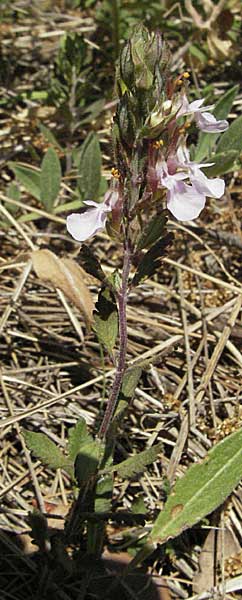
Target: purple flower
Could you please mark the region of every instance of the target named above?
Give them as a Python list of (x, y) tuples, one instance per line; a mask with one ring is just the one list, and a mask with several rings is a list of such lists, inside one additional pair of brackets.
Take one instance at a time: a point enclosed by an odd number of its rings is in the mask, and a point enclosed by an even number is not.
[(80, 214), (78, 213), (73, 213), (67, 217), (67, 230), (75, 240), (82, 242), (91, 237), (104, 228), (105, 226), (108, 214), (117, 203), (119, 195), (117, 191), (109, 191), (105, 194), (103, 203), (98, 203), (94, 201), (84, 201), (85, 205), (92, 207)]
[(217, 133), (225, 131), (228, 127), (228, 122), (225, 120), (216, 120), (215, 116), (206, 111), (213, 109), (213, 105), (211, 105), (204, 107), (201, 105), (204, 103), (204, 99), (200, 99), (189, 103), (187, 98), (185, 94), (183, 94), (182, 101), (177, 114), (177, 117), (193, 114), (198, 128), (204, 132)]

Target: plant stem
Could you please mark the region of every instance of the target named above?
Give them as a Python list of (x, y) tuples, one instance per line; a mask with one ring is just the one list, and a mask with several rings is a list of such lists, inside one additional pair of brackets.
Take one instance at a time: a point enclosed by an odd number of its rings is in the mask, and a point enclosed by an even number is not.
[(128, 281), (131, 259), (128, 241), (126, 241), (124, 249), (123, 269), (122, 278), (122, 282), (120, 290), (117, 295), (119, 319), (119, 339), (120, 345), (117, 366), (113, 384), (103, 420), (98, 433), (98, 437), (102, 438), (106, 436), (110, 424), (116, 407), (125, 369), (125, 365), (127, 348), (127, 323), (126, 312), (128, 288)]

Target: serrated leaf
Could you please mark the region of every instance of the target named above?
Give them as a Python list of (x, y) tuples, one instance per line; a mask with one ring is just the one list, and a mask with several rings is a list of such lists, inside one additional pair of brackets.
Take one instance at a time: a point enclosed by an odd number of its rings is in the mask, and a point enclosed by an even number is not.
[(236, 150), (238, 154), (242, 151), (242, 115), (233, 121), (227, 131), (224, 132), (221, 136), (219, 142), (217, 146), (217, 153), (223, 152), (227, 152), (229, 150)]
[(40, 200), (40, 172), (35, 170), (30, 167), (24, 165), (18, 164), (11, 162), (8, 163), (10, 169), (13, 171), (18, 181), (25, 189), (28, 192), (38, 200)]
[(133, 279), (132, 284), (133, 286), (137, 285), (142, 282), (148, 277), (152, 277), (155, 272), (159, 269), (161, 259), (165, 252), (167, 247), (170, 245), (173, 239), (173, 233), (169, 233), (153, 245), (144, 255), (138, 267)]
[(131, 368), (126, 370), (125, 374), (124, 375), (120, 393), (120, 398), (123, 400), (128, 400), (132, 399), (139, 380), (142, 372), (142, 368), (140, 367), (133, 367)]
[(88, 288), (84, 281), (85, 273), (81, 268), (74, 260), (64, 258), (60, 259), (53, 253), (47, 249), (45, 250), (39, 250), (32, 252), (33, 267), (37, 275), (41, 280), (49, 282), (56, 288), (61, 289), (69, 300), (83, 313), (88, 327), (89, 327), (93, 319), (93, 314), (94, 304)]
[(41, 165), (40, 180), (40, 188), (41, 190), (40, 199), (45, 208), (52, 213), (54, 202), (59, 194), (61, 182), (61, 167), (59, 159), (57, 154), (54, 148), (49, 148), (46, 153), (44, 157)]
[(92, 440), (85, 443), (81, 446), (81, 450), (78, 454), (75, 461), (75, 476), (79, 485), (80, 486), (87, 482), (93, 476), (97, 473), (97, 469), (103, 452), (103, 447), (99, 440)]
[(74, 427), (69, 430), (68, 437), (68, 456), (74, 463), (78, 453), (83, 445), (92, 441), (92, 436), (88, 433), (86, 423), (84, 417), (78, 421)]
[(139, 250), (147, 248), (155, 243), (159, 239), (164, 235), (164, 232), (167, 221), (167, 216), (164, 212), (159, 215), (155, 215), (145, 228), (141, 235), (137, 245), (137, 249)]
[(33, 452), (34, 456), (53, 469), (64, 468), (64, 470), (67, 466), (67, 459), (66, 457), (53, 441), (51, 441), (47, 435), (42, 433), (33, 432), (28, 430), (22, 429), (23, 436), (29, 449)]
[(100, 186), (101, 176), (101, 153), (99, 141), (97, 136), (94, 132), (90, 132), (82, 146), (79, 161), (78, 175), (80, 176), (79, 185), (83, 200), (97, 200)]
[(237, 155), (238, 157), (238, 152), (235, 150), (228, 150), (230, 151), (218, 153), (212, 156), (211, 159), (215, 164), (209, 167), (204, 167), (203, 170), (208, 177), (215, 177), (226, 173), (232, 171)]
[(82, 264), (85, 271), (102, 282), (106, 279), (105, 273), (103, 271), (99, 262), (99, 261), (94, 254), (87, 245), (83, 244), (82, 244), (78, 257), (81, 261)]
[[(211, 152), (215, 145), (216, 141), (221, 134), (219, 133), (210, 133), (200, 132), (199, 136), (199, 140), (195, 152), (195, 161), (200, 162), (206, 157), (211, 155)], [(217, 120), (226, 119), (230, 111), (233, 104), (235, 98), (238, 92), (239, 87), (240, 86), (236, 85), (228, 90), (218, 101), (214, 109), (213, 113)]]
[(146, 466), (156, 461), (159, 454), (162, 450), (162, 443), (159, 443), (139, 453), (130, 457), (121, 463), (112, 467), (112, 471), (116, 471), (120, 477), (125, 478), (129, 478), (133, 476), (143, 472)]
[(99, 291), (98, 301), (96, 304), (96, 310), (94, 313), (95, 329), (100, 343), (102, 343), (107, 349), (110, 354), (114, 347), (117, 338), (118, 330), (118, 313), (115, 299), (114, 295), (111, 290), (107, 286)]
[(182, 478), (178, 479), (169, 497), (164, 509), (159, 515), (154, 524), (151, 534), (152, 541), (164, 542), (179, 535), (182, 531), (192, 526), (221, 505), (239, 482), (242, 475), (242, 428), (240, 430), (228, 436), (210, 450), (201, 464), (195, 464), (190, 467)]

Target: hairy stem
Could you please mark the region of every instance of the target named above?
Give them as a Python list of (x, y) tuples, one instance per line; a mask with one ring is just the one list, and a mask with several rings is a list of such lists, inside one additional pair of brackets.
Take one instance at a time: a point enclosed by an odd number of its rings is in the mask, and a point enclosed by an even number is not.
[(103, 420), (99, 430), (98, 437), (101, 438), (105, 437), (112, 419), (116, 407), (125, 369), (125, 365), (127, 348), (127, 326), (126, 309), (127, 303), (128, 281), (130, 266), (130, 251), (128, 243), (126, 243), (124, 250), (123, 270), (122, 277), (122, 283), (121, 288), (117, 295), (119, 319), (119, 341), (120, 345), (117, 366), (113, 384)]

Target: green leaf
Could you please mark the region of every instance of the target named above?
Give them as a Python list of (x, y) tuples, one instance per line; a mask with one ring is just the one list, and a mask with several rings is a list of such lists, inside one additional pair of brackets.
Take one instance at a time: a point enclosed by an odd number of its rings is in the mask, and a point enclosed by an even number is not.
[[(215, 145), (216, 140), (220, 135), (220, 133), (210, 133), (200, 132), (198, 144), (196, 148), (195, 155), (195, 161), (200, 162), (206, 157), (210, 156), (211, 152)], [(230, 111), (233, 104), (235, 98), (238, 92), (239, 87), (240, 86), (236, 85), (228, 90), (218, 101), (214, 109), (213, 114), (218, 120), (222, 119), (226, 119)]]
[(152, 277), (155, 272), (159, 269), (162, 256), (163, 256), (168, 245), (170, 245), (173, 239), (173, 233), (169, 233), (164, 237), (162, 238), (152, 246), (144, 255), (138, 267), (133, 279), (132, 284), (134, 286), (144, 281), (148, 277)]
[(51, 441), (47, 435), (42, 433), (33, 432), (28, 430), (22, 429), (22, 432), (27, 445), (33, 453), (36, 458), (40, 459), (43, 463), (48, 465), (52, 469), (64, 468), (65, 469), (67, 465), (67, 459), (66, 457), (53, 441)]
[(92, 441), (92, 436), (88, 433), (86, 423), (84, 418), (81, 418), (74, 427), (69, 430), (68, 437), (68, 456), (74, 463), (78, 453), (83, 445)]
[(216, 154), (211, 157), (211, 161), (215, 164), (209, 167), (204, 167), (203, 170), (208, 177), (214, 177), (230, 172), (233, 168), (236, 158), (238, 154), (236, 150), (229, 150), (229, 151)]
[(140, 453), (130, 457), (124, 461), (119, 464), (112, 467), (112, 471), (116, 471), (120, 477), (124, 478), (128, 478), (132, 477), (137, 474), (143, 472), (146, 466), (156, 461), (158, 456), (162, 450), (163, 444), (159, 443)]
[(159, 215), (155, 215), (148, 224), (145, 228), (140, 237), (137, 245), (137, 249), (139, 250), (147, 248), (155, 243), (159, 239), (164, 235), (164, 232), (167, 221), (167, 216), (164, 211)]
[[(12, 181), (9, 185), (7, 189), (7, 197), (13, 200), (20, 201), (21, 199), (21, 193), (19, 187), (16, 183)], [(15, 205), (10, 203), (6, 203), (5, 206), (10, 213), (14, 214), (19, 211), (19, 207)]]
[(48, 211), (52, 212), (54, 202), (59, 194), (61, 182), (61, 167), (59, 159), (57, 154), (54, 148), (49, 148), (46, 153), (43, 160), (41, 165), (40, 182), (41, 194), (40, 198), (42, 203)]
[(82, 244), (78, 257), (79, 258), (83, 267), (86, 272), (100, 280), (102, 283), (106, 278), (105, 273), (104, 273), (98, 260), (92, 251), (86, 244)]
[(184, 476), (178, 479), (169, 497), (164, 509), (159, 515), (154, 524), (151, 534), (152, 541), (164, 542), (179, 535), (182, 531), (192, 526), (221, 505), (239, 482), (242, 474), (242, 428), (240, 430), (228, 436), (210, 450), (202, 463), (193, 465), (189, 468)]
[(39, 128), (42, 134), (47, 141), (55, 147), (59, 149), (60, 150), (62, 150), (62, 148), (51, 130), (47, 127), (41, 123), (39, 123)]
[(96, 304), (96, 309), (97, 309), (94, 313), (95, 329), (100, 343), (102, 343), (107, 349), (110, 354), (114, 347), (116, 340), (118, 332), (118, 313), (115, 299), (114, 295), (108, 287), (105, 287), (99, 292), (98, 301)]
[(189, 53), (190, 51), (191, 55), (198, 59), (202, 64), (205, 64), (207, 61), (207, 56), (204, 52), (203, 53), (199, 47), (194, 44), (191, 44), (189, 48)]
[(223, 133), (220, 138), (217, 148), (218, 153), (222, 152), (226, 152), (229, 150), (237, 150), (238, 155), (242, 150), (242, 114), (232, 122), (228, 130)]
[(38, 200), (40, 200), (40, 172), (35, 170), (30, 167), (19, 164), (12, 162), (8, 163), (10, 169), (13, 171), (16, 177), (19, 182), (25, 189), (28, 192)]
[(99, 440), (92, 440), (85, 443), (81, 446), (81, 450), (78, 454), (76, 458), (75, 465), (75, 476), (79, 485), (80, 486), (87, 482), (92, 477), (97, 473), (98, 466), (103, 452), (103, 447)]
[(87, 137), (81, 148), (80, 158), (79, 156), (78, 174), (80, 178), (79, 186), (80, 192), (81, 190), (83, 200), (97, 200), (100, 187), (101, 177), (101, 153), (99, 141), (97, 136), (94, 132), (90, 132)]
[(83, 203), (80, 199), (76, 199), (72, 201), (70, 201), (68, 202), (58, 206), (54, 207), (53, 212), (54, 214), (58, 214), (64, 212), (68, 212), (72, 210), (78, 209), (82, 207), (83, 207)]

